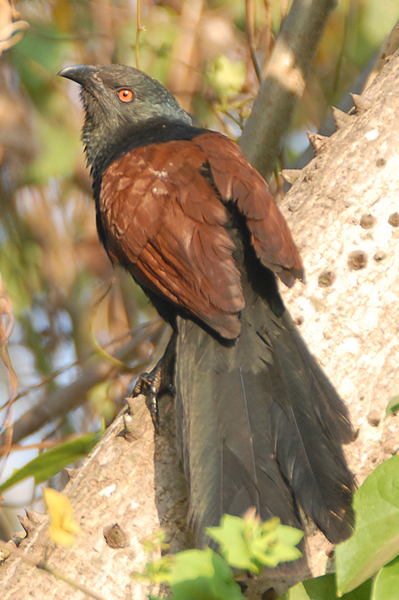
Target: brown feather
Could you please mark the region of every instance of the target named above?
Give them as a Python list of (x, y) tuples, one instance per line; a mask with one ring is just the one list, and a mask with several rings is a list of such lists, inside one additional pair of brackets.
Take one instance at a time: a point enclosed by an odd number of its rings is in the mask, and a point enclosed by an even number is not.
[[(224, 226), (228, 217), (226, 209), (213, 188), (199, 172), (207, 157), (189, 141), (174, 141), (159, 145), (151, 145), (133, 150), (111, 164), (103, 175), (99, 206), (107, 240), (107, 249), (114, 260), (125, 266), (140, 283), (156, 293), (163, 295), (177, 305), (198, 317), (224, 337), (235, 338), (240, 333), (239, 313), (244, 306), (239, 273), (233, 258), (234, 245)], [(130, 179), (130, 185), (126, 185), (126, 179)]]
[[(126, 266), (138, 281), (201, 319), (226, 338), (235, 338), (240, 332), (238, 316), (244, 305), (239, 274), (233, 259), (234, 244), (224, 227), (227, 221), (227, 211), (220, 199), (225, 202), (233, 200), (246, 219), (253, 246), (263, 265), (275, 271), (287, 285), (292, 285), (295, 278), (303, 278), (302, 263), (286, 223), (263, 179), (247, 162), (236, 144), (221, 134), (207, 133), (195, 137), (192, 141), (178, 140), (158, 145), (152, 144), (132, 150), (111, 164), (103, 175), (99, 207), (107, 236), (107, 248), (114, 261)], [(217, 190), (200, 173), (204, 166), (210, 167)]]
[(237, 144), (221, 134), (211, 132), (200, 135), (193, 139), (192, 143), (201, 148), (207, 156), (213, 179), (223, 200), (236, 202), (238, 209), (246, 218), (248, 228), (251, 234), (252, 244), (262, 264), (277, 273), (284, 283), (289, 286), (293, 285), (295, 279), (304, 279), (304, 272), (302, 262), (298, 251), (294, 243), (287, 224), (267, 186), (266, 182), (254, 168), (250, 166)]

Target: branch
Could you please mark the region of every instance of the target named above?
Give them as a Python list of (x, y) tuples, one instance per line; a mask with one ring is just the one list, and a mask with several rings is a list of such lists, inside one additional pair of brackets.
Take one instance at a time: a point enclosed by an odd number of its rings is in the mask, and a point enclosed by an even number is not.
[[(356, 98), (357, 108), (340, 130), (332, 136), (315, 159), (304, 169), (283, 201), (283, 208), (305, 262), (308, 283), (285, 293), (287, 303), (311, 350), (317, 354), (333, 383), (350, 406), (353, 422), (359, 432), (358, 439), (347, 449), (350, 464), (360, 483), (376, 465), (398, 449), (398, 418), (383, 419), (387, 402), (398, 393), (397, 373), (399, 308), (398, 298), (399, 240), (397, 192), (399, 185), (399, 156), (397, 150), (399, 135), (399, 58), (397, 54), (388, 63), (363, 98)], [(115, 421), (65, 489), (82, 529), (73, 549), (53, 548), (49, 555), (50, 564), (94, 591), (114, 600), (130, 597), (144, 600), (149, 590), (142, 582), (133, 581), (129, 573), (142, 568), (147, 559), (140, 542), (161, 524), (174, 551), (189, 544), (185, 518), (185, 485), (175, 445), (173, 409), (168, 401), (161, 401), (161, 434), (154, 437), (151, 421), (143, 399), (138, 398), (130, 404), (130, 414), (123, 414)], [(9, 557), (0, 567), (2, 600), (25, 600), (34, 577), (36, 597), (48, 600), (81, 600), (81, 594), (28, 565), (20, 557)], [(41, 556), (48, 543), (45, 524), (40, 523), (31, 529), (21, 545), (22, 550)], [(116, 522), (125, 534), (123, 547), (111, 548), (104, 537), (104, 530)], [(316, 575), (324, 571), (326, 557), (319, 539), (315, 536), (318, 547)]]
[(380, 49), (377, 57), (375, 61), (374, 67), (372, 71), (369, 75), (364, 85), (363, 91), (365, 91), (372, 83), (377, 75), (381, 70), (385, 64), (387, 58), (391, 56), (395, 53), (399, 46), (399, 19), (391, 31), (388, 35)]
[[(385, 65), (388, 58), (394, 55), (399, 46), (399, 20), (390, 32), (379, 51), (378, 56), (371, 59), (363, 70), (358, 79), (343, 96), (337, 107), (340, 111), (333, 110), (321, 126), (318, 133), (324, 136), (331, 136), (337, 127), (337, 115), (341, 114), (343, 119), (345, 118), (341, 113), (348, 113), (353, 109), (354, 105), (352, 94), (360, 94), (368, 88)], [(315, 156), (311, 143), (302, 154), (295, 162), (295, 169), (301, 169), (306, 166)]]
[(254, 104), (252, 113), (247, 121), (240, 141), (240, 145), (249, 162), (266, 178), (271, 174), (281, 150), (285, 135), (289, 127), (293, 111), (305, 88), (305, 83), (318, 48), (320, 40), (331, 11), (336, 6), (336, 0), (294, 0), (291, 10), (283, 25), (270, 59), (266, 67), (260, 92)]
[[(98, 360), (93, 364), (85, 367), (81, 375), (72, 383), (59, 389), (45, 398), (23, 414), (18, 421), (14, 424), (13, 431), (12, 443), (17, 443), (26, 437), (37, 431), (47, 423), (65, 414), (69, 411), (76, 408), (85, 402), (87, 393), (91, 388), (105, 380), (112, 377), (123, 370), (125, 364), (135, 358), (134, 368), (139, 372), (148, 365), (148, 358), (137, 359), (143, 355), (140, 351), (140, 345), (144, 342), (153, 341), (157, 343), (163, 328), (163, 320), (156, 318), (134, 332), (133, 337), (130, 341), (115, 352), (115, 358), (123, 363), (122, 367), (116, 367), (114, 363), (106, 359)], [(5, 433), (0, 439), (0, 446), (5, 443)]]
[[(143, 571), (145, 564), (149, 559), (141, 544), (142, 539), (150, 538), (159, 524), (159, 518), (175, 517), (174, 504), (184, 506), (185, 488), (183, 476), (169, 471), (168, 464), (177, 464), (177, 452), (173, 443), (170, 449), (170, 438), (162, 431), (155, 444), (152, 422), (143, 397), (138, 397), (130, 405), (130, 416), (125, 411), (111, 424), (98, 444), (65, 488), (81, 530), (72, 548), (56, 547), (49, 542), (47, 517), (36, 518), (35, 513), (30, 512), (21, 521), (27, 535), (18, 548), (23, 552), (35, 555), (41, 563), (45, 560), (49, 568), (60, 571), (69, 579), (106, 598), (122, 600), (128, 596), (144, 600), (150, 590), (147, 584), (131, 579), (132, 571)], [(2, 600), (25, 600), (34, 583), (35, 597), (50, 600), (82, 600), (82, 593), (27, 562), (22, 556), (9, 556), (0, 566)], [(109, 545), (104, 534), (109, 527), (117, 524), (124, 533), (123, 542), (117, 547)], [(174, 430), (174, 421), (167, 418), (169, 404), (166, 400), (161, 406), (163, 423), (168, 422)], [(154, 465), (154, 452), (161, 457), (162, 467)], [(175, 524), (175, 539), (179, 539), (179, 530)], [(184, 522), (185, 517), (180, 516), (180, 521)]]
[(9, 49), (17, 43), (22, 38), (29, 27), (29, 24), (25, 21), (19, 19), (20, 15), (17, 10), (16, 10), (12, 0), (0, 0), (0, 57), (3, 52)]

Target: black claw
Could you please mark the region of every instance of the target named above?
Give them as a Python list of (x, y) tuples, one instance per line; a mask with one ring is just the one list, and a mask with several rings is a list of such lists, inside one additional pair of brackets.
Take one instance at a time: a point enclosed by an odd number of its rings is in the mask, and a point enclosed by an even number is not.
[(156, 394), (151, 393), (149, 398), (147, 400), (147, 405), (149, 409), (154, 428), (156, 433), (159, 434), (160, 426), (159, 416), (158, 403), (158, 399)]
[(175, 343), (175, 334), (173, 334), (165, 351), (164, 355), (154, 368), (149, 373), (145, 372), (140, 375), (134, 387), (132, 395), (134, 397), (141, 394), (146, 397), (146, 401), (156, 433), (159, 433), (160, 423), (158, 405), (158, 400), (163, 393), (168, 392), (174, 395), (175, 389), (171, 381), (173, 378)]
[(146, 402), (149, 409), (154, 427), (157, 433), (159, 432), (159, 422), (158, 397), (161, 392), (161, 388), (160, 384), (161, 380), (159, 373), (158, 364), (149, 374), (147, 372), (140, 374), (138, 379), (134, 387), (132, 394), (133, 397), (141, 394), (146, 396)]

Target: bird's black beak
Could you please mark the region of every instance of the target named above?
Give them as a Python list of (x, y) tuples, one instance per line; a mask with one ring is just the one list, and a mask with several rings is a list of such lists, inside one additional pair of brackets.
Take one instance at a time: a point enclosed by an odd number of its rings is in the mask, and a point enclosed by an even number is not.
[(67, 67), (59, 71), (57, 75), (74, 81), (78, 83), (84, 88), (90, 87), (90, 83), (92, 83), (94, 77), (98, 70), (98, 68), (92, 65), (76, 65)]

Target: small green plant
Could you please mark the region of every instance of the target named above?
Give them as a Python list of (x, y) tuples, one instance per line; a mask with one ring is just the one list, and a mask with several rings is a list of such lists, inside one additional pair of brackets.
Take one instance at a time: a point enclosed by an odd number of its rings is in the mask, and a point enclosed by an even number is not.
[[(376, 468), (354, 495), (354, 508), (356, 515), (356, 527), (352, 538), (336, 546), (336, 574), (331, 574), (301, 582), (286, 592), (279, 600), (399, 600), (399, 456), (394, 456)], [(242, 600), (244, 596), (235, 580), (243, 571), (249, 571), (256, 575), (262, 571), (264, 566), (275, 568), (279, 563), (296, 560), (302, 556), (297, 546), (303, 535), (301, 531), (280, 524), (278, 518), (262, 523), (252, 512), (243, 519), (224, 514), (219, 527), (208, 528), (207, 532), (210, 538), (218, 544), (220, 555), (210, 548), (203, 550), (189, 550), (148, 563), (144, 575), (134, 574), (156, 584), (165, 583), (171, 588), (174, 600)]]
[(134, 574), (134, 576), (148, 578), (153, 584), (166, 583), (171, 588), (174, 600), (243, 600), (242, 588), (237, 584), (231, 567), (259, 574), (264, 566), (275, 567), (281, 562), (296, 560), (303, 555), (296, 546), (303, 537), (303, 533), (295, 528), (281, 525), (278, 518), (264, 523), (253, 514), (249, 513), (245, 518), (241, 518), (224, 514), (220, 526), (208, 528), (207, 533), (211, 539), (219, 544), (220, 554), (208, 547), (204, 550), (187, 550), (172, 556), (166, 556), (157, 561), (148, 563), (144, 575)]
[(223, 516), (219, 527), (208, 528), (207, 531), (210, 537), (219, 544), (221, 554), (231, 567), (251, 572), (255, 574), (260, 574), (265, 566), (275, 568), (279, 563), (296, 560), (302, 557), (302, 553), (296, 546), (303, 537), (303, 532), (292, 527), (281, 525), (278, 517), (262, 523), (254, 514), (250, 513), (244, 518), (228, 515)]

